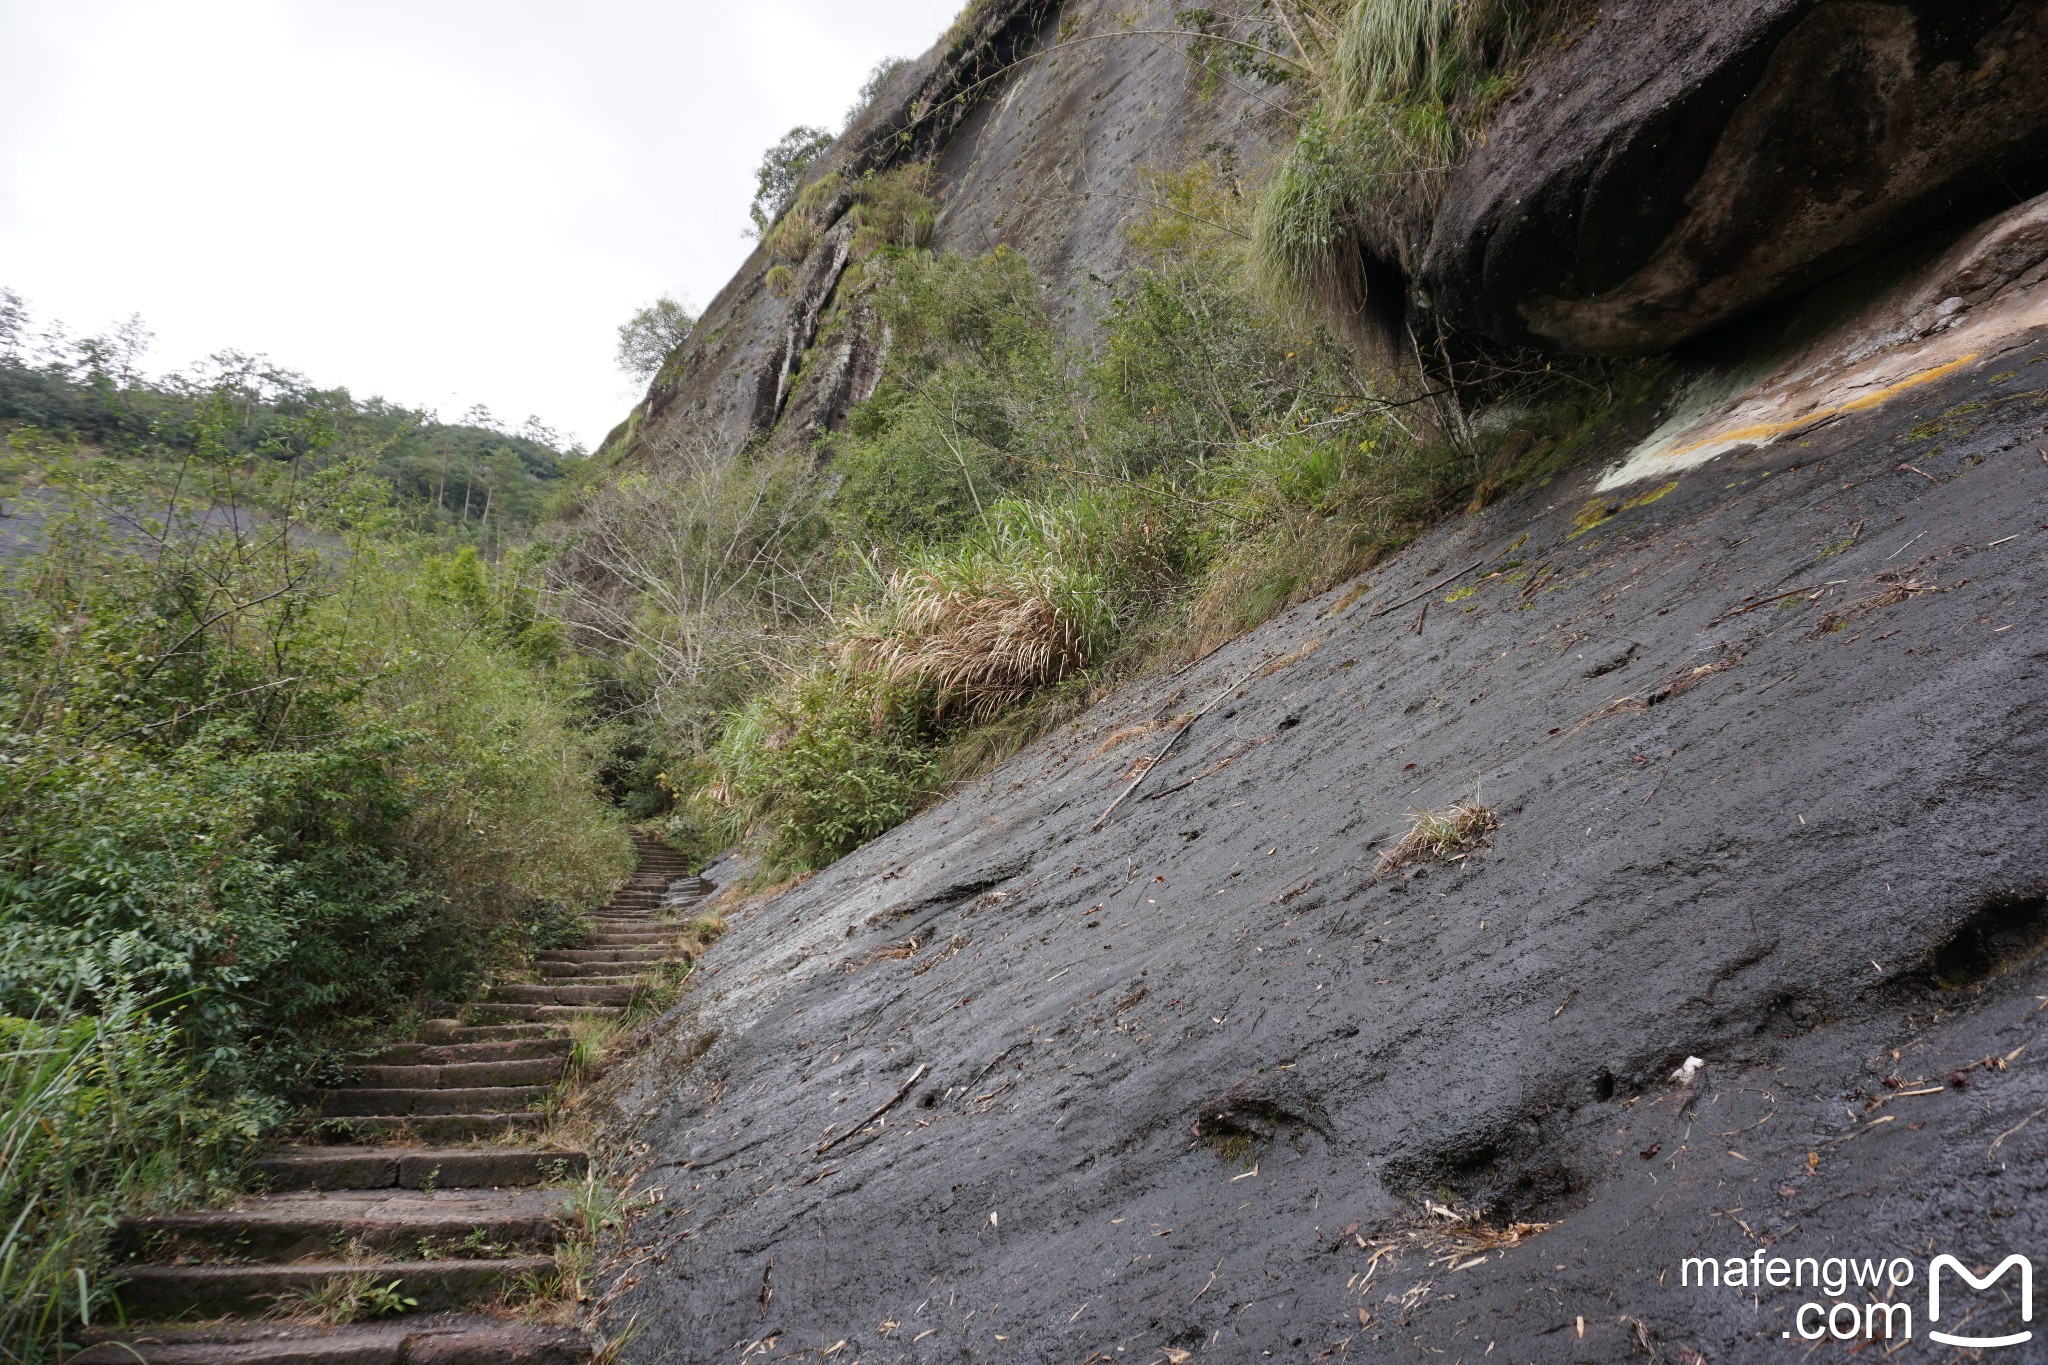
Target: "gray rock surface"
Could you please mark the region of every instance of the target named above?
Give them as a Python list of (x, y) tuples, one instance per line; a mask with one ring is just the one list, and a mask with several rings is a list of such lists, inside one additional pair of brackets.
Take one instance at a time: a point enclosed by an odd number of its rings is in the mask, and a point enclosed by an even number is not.
[[(1747, 1360), (1783, 1350), (1806, 1292), (1682, 1287), (1682, 1256), (1914, 1256), (1947, 1250), (1982, 1268), (2048, 1233), (2048, 1066), (2041, 945), (2048, 940), (2048, 617), (2048, 458), (2041, 453), (2048, 342), (2042, 340), (1771, 448), (1725, 456), (1665, 484), (1596, 496), (1596, 462), (1440, 532), (1356, 586), (1299, 608), (1180, 674), (1138, 686), (800, 887), (745, 912), (706, 957), (697, 989), (610, 1083), (611, 1123), (642, 1186), (663, 1191), (605, 1284), (609, 1314), (644, 1325), (629, 1358), (645, 1362), (818, 1358), (881, 1360), (1451, 1359), (1572, 1360)], [(1477, 796), (1500, 824), (1460, 861), (1379, 871), (1409, 812)], [(1100, 818), (1171, 718), (1217, 703), (1107, 822)], [(1658, 419), (1645, 411), (1609, 442), (1616, 454)], [(1924, 1282), (1902, 1292), (1925, 1336)]]
[(1420, 275), (1426, 294), (1449, 321), (1499, 340), (1584, 353), (1656, 354), (1822, 279), (1939, 222), (1963, 224), (2048, 187), (2048, 7), (2026, 0), (1611, 0), (1581, 38), (1543, 56), (1487, 133), (1484, 147), (1455, 175)]

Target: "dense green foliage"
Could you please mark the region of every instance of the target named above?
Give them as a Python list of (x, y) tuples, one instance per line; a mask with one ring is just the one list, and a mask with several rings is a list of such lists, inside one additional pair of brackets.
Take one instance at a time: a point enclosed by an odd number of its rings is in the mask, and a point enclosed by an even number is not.
[(303, 412), (290, 415), (305, 452), (246, 454), (243, 394), (233, 386), (194, 399), (190, 448), (115, 459), (24, 429), (8, 445), (45, 494), (41, 546), (0, 562), (0, 1096), (1, 1226), (14, 1229), (0, 1255), (0, 1340), (25, 1353), (104, 1298), (97, 1251), (108, 1209), (215, 1179), (337, 1055), (422, 998), (462, 998), (486, 973), (576, 932), (581, 911), (602, 899), (630, 859), (622, 828), (597, 795), (597, 747), (577, 725), (573, 674), (520, 557), (487, 566), (472, 546), (437, 558), (392, 539), (402, 525), (372, 467), (379, 453)]
[[(291, 485), (344, 449), (368, 454), (367, 470), (381, 481), (408, 529), (456, 545), (468, 543), (495, 549), (515, 542), (544, 515), (550, 496), (584, 456), (533, 417), (518, 432), (505, 430), (481, 407), (454, 424), (380, 399), (357, 400), (344, 388), (324, 388), (260, 358), (227, 351), (186, 372), (152, 379), (137, 370), (149, 336), (136, 318), (107, 335), (77, 339), (52, 330), (30, 343), (29, 317), (17, 294), (0, 289), (0, 428), (29, 427), (132, 460), (153, 460), (169, 474), (204, 447), (231, 452), (244, 462), (244, 495), (260, 508), (289, 503)], [(35, 482), (36, 468), (17, 459), (0, 463), (0, 492)]]

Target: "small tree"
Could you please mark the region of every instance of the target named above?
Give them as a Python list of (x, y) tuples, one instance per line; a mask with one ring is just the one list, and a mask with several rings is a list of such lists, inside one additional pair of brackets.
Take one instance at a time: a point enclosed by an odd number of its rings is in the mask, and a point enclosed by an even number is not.
[(12, 289), (0, 287), (0, 361), (15, 363), (28, 332), (29, 318), (24, 300)]
[(751, 236), (763, 236), (793, 197), (805, 174), (834, 141), (834, 135), (822, 127), (796, 126), (765, 151), (757, 171), (757, 190), (749, 210), (752, 223)]
[(639, 382), (646, 382), (660, 370), (670, 354), (688, 338), (696, 325), (697, 318), (687, 305), (664, 294), (651, 304), (636, 311), (628, 321), (619, 327), (616, 360), (620, 368)]

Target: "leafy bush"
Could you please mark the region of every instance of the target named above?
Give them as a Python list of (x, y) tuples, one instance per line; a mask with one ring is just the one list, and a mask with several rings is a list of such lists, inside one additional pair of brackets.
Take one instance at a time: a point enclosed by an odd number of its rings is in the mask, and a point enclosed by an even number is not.
[(799, 125), (793, 128), (764, 152), (756, 172), (756, 190), (749, 211), (754, 237), (764, 237), (795, 196), (799, 185), (810, 170), (833, 144), (834, 136), (824, 128)]
[(723, 799), (766, 827), (769, 865), (790, 870), (821, 866), (906, 819), (928, 798), (935, 765), (920, 699), (914, 692), (875, 673), (820, 667), (759, 696), (736, 715), (714, 752), (722, 770)]

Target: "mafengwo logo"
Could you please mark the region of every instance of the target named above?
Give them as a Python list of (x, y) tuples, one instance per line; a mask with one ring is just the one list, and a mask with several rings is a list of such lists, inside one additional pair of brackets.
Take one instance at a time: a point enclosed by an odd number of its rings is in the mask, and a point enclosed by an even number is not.
[[(1681, 1286), (1739, 1290), (1752, 1294), (1769, 1289), (1811, 1289), (1818, 1295), (1793, 1308), (1791, 1326), (1780, 1333), (1786, 1339), (1905, 1343), (1916, 1336), (1912, 1290), (1921, 1270), (1911, 1258), (1787, 1258), (1756, 1249), (1749, 1257), (1687, 1258), (1681, 1262)], [(2023, 1346), (2034, 1340), (2033, 1265), (2028, 1257), (2014, 1253), (1979, 1273), (1952, 1254), (1936, 1254), (1926, 1265), (1926, 1339), (1934, 1343), (1977, 1351)]]
[(1982, 1277), (1975, 1275), (1952, 1255), (1942, 1254), (1933, 1259), (1928, 1270), (1928, 1303), (1929, 1339), (1942, 1344), (1965, 1348), (1986, 1349), (2020, 1345), (2029, 1342), (2034, 1334), (2028, 1329), (1997, 1336), (1960, 1335), (1938, 1330), (1934, 1325), (1941, 1320), (1942, 1277), (1944, 1270), (1951, 1271), (1975, 1290), (1989, 1290), (2010, 1271), (2017, 1269), (2019, 1281), (2019, 1317), (2022, 1322), (2031, 1322), (2033, 1317), (2033, 1274), (2030, 1259), (2018, 1254), (2011, 1255)]

